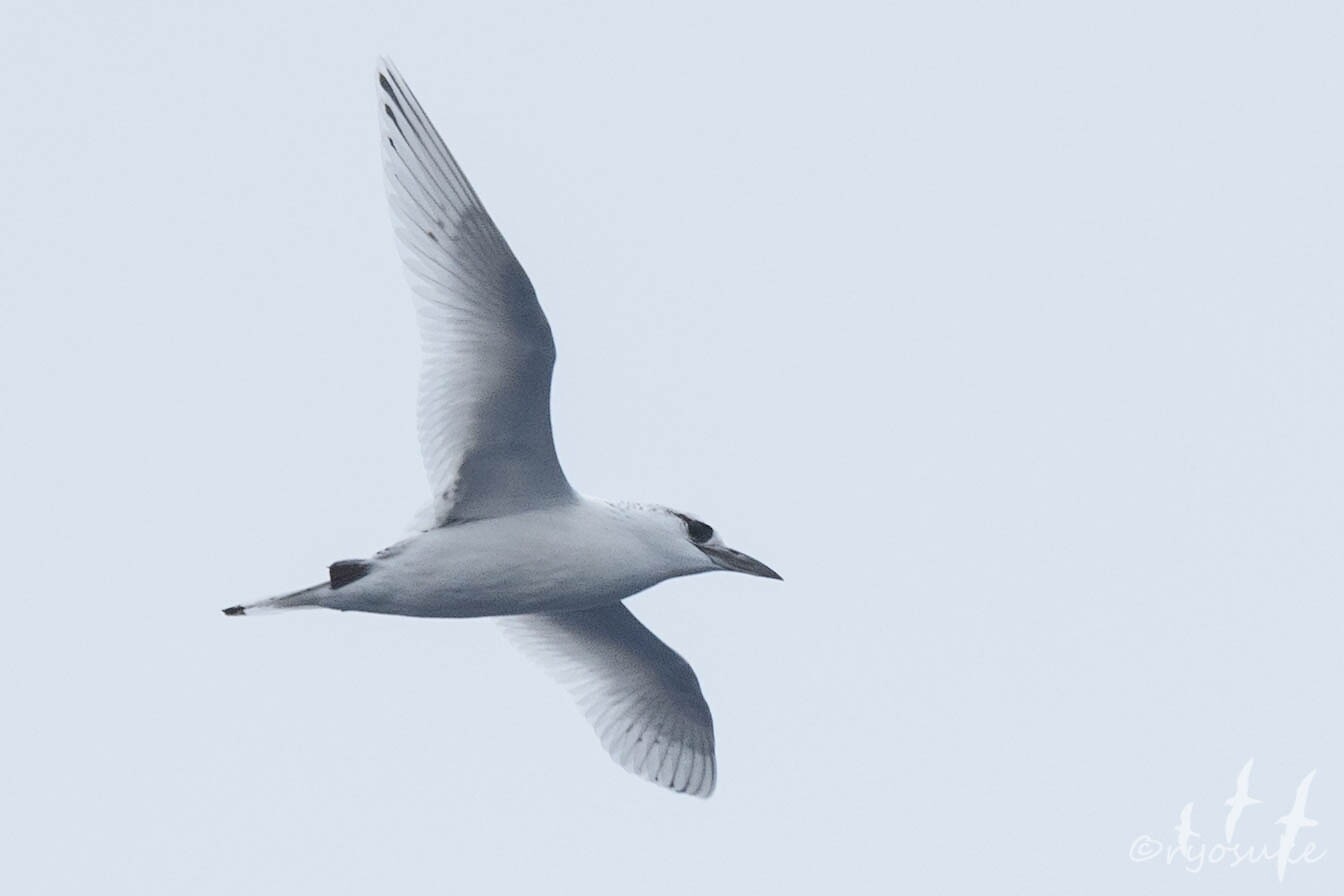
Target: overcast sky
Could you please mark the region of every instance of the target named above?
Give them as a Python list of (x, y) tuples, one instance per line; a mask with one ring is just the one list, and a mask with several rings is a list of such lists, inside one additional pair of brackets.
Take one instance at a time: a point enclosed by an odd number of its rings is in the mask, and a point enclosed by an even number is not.
[[(13, 893), (320, 894), (525, 892), (1338, 893), (1344, 880), (1340, 631), (1344, 596), (1344, 125), (1344, 12), (1338, 3), (862, 4), (402, 3), (4, 3), (0, 56), (0, 406), (5, 613), (0, 623), (0, 889)], [(392, 55), (448, 141), (533, 280), (558, 340), (553, 417), (568, 478), (586, 494), (667, 504), (693, 512), (785, 575), (784, 584), (725, 574), (672, 581), (632, 600), (633, 610), (695, 666), (717, 722), (720, 788), (708, 803), (663, 793), (612, 765), (568, 697), (484, 621), (418, 620), (320, 612), (227, 620), (218, 609), (319, 581), (328, 563), (389, 545), (427, 494), (413, 424), (419, 341), (383, 198), (373, 76), (378, 54)], [(1196, 844), (1220, 844), (1237, 772), (1252, 757), (1251, 797), (1233, 841), (1275, 848), (1300, 780), (1316, 768), (1299, 840), (1328, 854), (1316, 864), (1216, 866), (1130, 860), (1139, 837), (1172, 845), (1187, 802)]]

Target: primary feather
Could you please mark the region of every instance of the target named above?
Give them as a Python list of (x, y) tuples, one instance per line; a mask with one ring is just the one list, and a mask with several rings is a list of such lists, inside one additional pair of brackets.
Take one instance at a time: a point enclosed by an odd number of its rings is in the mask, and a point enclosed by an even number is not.
[(425, 113), (391, 64), (385, 62), (379, 75), (384, 163), (396, 233), (413, 291), (424, 352), (418, 414), (422, 454), (433, 495), (435, 524), (505, 515), (572, 500), (573, 495), (555, 454), (550, 417), (550, 384), (556, 354), (550, 328), (529, 279)]

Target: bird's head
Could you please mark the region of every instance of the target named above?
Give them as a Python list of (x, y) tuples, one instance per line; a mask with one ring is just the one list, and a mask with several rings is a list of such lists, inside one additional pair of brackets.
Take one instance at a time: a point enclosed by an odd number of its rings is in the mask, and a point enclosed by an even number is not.
[(727, 546), (717, 532), (708, 524), (688, 514), (668, 508), (645, 506), (659, 532), (659, 542), (676, 556), (677, 560), (689, 572), (702, 572), (723, 570), (782, 580), (780, 575), (764, 564), (748, 555)]

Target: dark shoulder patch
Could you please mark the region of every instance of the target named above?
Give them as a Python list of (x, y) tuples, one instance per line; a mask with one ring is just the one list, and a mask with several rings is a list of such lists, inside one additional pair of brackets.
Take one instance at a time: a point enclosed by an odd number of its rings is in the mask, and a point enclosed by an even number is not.
[(330, 585), (331, 589), (338, 589), (367, 575), (372, 570), (372, 564), (366, 560), (343, 560), (332, 563), (329, 567)]

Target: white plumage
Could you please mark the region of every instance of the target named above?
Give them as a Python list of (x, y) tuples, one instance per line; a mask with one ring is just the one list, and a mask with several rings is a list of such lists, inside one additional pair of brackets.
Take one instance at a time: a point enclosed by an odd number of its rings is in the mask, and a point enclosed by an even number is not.
[(550, 423), (550, 384), (556, 353), (548, 323), (525, 273), (416, 99), (389, 62), (382, 63), (378, 79), (385, 169), (395, 228), (416, 302), (424, 355), (419, 401), (419, 436), (432, 499), (420, 531), (371, 558), (332, 563), (328, 581), (297, 592), (225, 611), (228, 615), (307, 607), (431, 617), (502, 616), (516, 642), (571, 689), (606, 749), (624, 768), (675, 791), (708, 797), (716, 784), (716, 766), (712, 718), (691, 666), (641, 624), (621, 601), (668, 578), (722, 569), (779, 579), (766, 565), (726, 546), (711, 526), (659, 505), (601, 501), (580, 495), (569, 486), (556, 457)]
[(517, 643), (570, 689), (610, 755), (626, 769), (673, 790), (708, 797), (714, 788), (716, 776), (712, 719), (695, 674), (687, 662), (644, 627), (622, 603), (582, 611), (538, 614), (510, 618), (504, 624)]
[(419, 412), (420, 447), (432, 489), (437, 524), (497, 516), (571, 500), (574, 494), (561, 470), (554, 450), (550, 419), (550, 384), (556, 353), (550, 328), (529, 280), (440, 137), (389, 62), (379, 74), (383, 147), (387, 185), (401, 252), (415, 296), (423, 349)]

